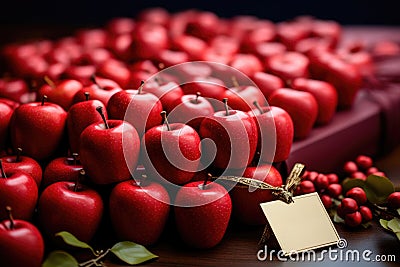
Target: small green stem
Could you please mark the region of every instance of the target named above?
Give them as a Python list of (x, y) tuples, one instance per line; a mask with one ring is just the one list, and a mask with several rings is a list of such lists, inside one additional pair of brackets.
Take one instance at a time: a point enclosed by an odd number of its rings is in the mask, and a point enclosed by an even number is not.
[(112, 249), (107, 249), (103, 254), (97, 255), (99, 256), (95, 258), (79, 264), (80, 267), (85, 267), (94, 266), (92, 265), (97, 266), (102, 266), (102, 264), (99, 264), (98, 261), (105, 257), (110, 251)]

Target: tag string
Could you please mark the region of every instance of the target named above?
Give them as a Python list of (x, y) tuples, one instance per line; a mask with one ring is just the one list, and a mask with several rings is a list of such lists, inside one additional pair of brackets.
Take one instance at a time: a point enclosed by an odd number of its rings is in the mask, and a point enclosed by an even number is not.
[(220, 180), (235, 182), (239, 184), (245, 185), (249, 187), (253, 187), (262, 190), (271, 190), (273, 195), (279, 199), (289, 204), (293, 202), (293, 193), (296, 188), (301, 182), (301, 176), (304, 170), (305, 165), (300, 163), (296, 163), (292, 169), (292, 170), (286, 181), (286, 184), (279, 187), (273, 186), (265, 182), (249, 178), (237, 176), (227, 176), (213, 177), (213, 179), (222, 179)]

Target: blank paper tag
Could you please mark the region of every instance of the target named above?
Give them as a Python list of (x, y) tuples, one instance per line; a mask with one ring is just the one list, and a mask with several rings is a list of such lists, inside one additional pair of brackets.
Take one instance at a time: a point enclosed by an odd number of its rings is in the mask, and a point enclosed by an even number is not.
[(279, 244), (285, 256), (292, 254), (336, 244), (340, 238), (332, 222), (317, 193), (311, 193), (309, 194), (293, 197), (294, 203), (288, 204), (280, 200), (260, 204), (262, 209)]

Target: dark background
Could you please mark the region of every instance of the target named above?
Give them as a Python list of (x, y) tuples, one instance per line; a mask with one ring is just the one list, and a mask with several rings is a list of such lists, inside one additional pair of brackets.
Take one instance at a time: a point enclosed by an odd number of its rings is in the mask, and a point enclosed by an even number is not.
[(0, 5), (0, 46), (10, 43), (47, 38), (55, 39), (73, 34), (76, 29), (84, 27), (96, 27), (104, 25), (111, 18), (120, 16), (133, 17), (142, 10), (151, 7), (163, 7), (172, 12), (180, 11), (193, 8), (215, 12), (219, 16), (228, 18), (237, 15), (252, 15), (277, 22), (290, 19), (300, 15), (310, 15), (322, 19), (331, 19), (345, 25), (400, 25), (400, 0), (335, 0), (331, 1), (321, 0), (239, 0), (223, 1), (215, 0), (209, 1), (187, 0), (178, 1), (172, 0), (138, 0), (121, 0), (107, 1), (85, 0), (3, 0)]
[(15, 0), (3, 0), (0, 9), (0, 21), (3, 25), (10, 24), (23, 24), (27, 25), (44, 24), (101, 25), (111, 17), (120, 16), (133, 16), (146, 7), (157, 6), (165, 7), (170, 11), (177, 11), (192, 8), (214, 11), (220, 16), (229, 17), (240, 14), (252, 15), (277, 21), (286, 20), (298, 15), (307, 14), (324, 19), (334, 19), (343, 24), (369, 24), (400, 25), (400, 17), (399, 0), (353, 0), (335, 0), (331, 1), (323, 0), (296, 1), (282, 0), (269, 0), (265, 1), (259, 0), (204, 1), (190, 0), (176, 1), (172, 0), (166, 1), (142, 0), (138, 1), (130, 0), (99, 1), (91, 0), (55, 0), (51, 1)]

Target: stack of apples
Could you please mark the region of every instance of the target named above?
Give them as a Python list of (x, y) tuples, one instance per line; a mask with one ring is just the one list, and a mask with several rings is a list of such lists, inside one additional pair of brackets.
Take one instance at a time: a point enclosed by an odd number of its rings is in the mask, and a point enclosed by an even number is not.
[[(7, 221), (1, 229), (0, 236), (10, 235), (25, 224), (16, 222), (11, 226), (10, 206), (16, 219), (31, 221), (37, 207), (37, 225), (50, 240), (58, 231), (69, 231), (83, 241), (91, 241), (104, 215), (110, 217), (118, 237), (145, 245), (154, 244), (162, 233), (172, 204), (177, 228), (184, 242), (198, 248), (211, 248), (222, 240), (232, 213), (239, 221), (251, 225), (260, 225), (266, 222), (258, 203), (274, 199), (270, 191), (235, 187), (229, 192), (225, 186), (207, 179), (209, 175), (232, 174), (260, 180), (275, 186), (282, 186), (282, 177), (273, 165), (288, 159), (293, 140), (306, 138), (314, 126), (328, 124), (338, 108), (350, 108), (361, 85), (362, 69), (369, 63), (368, 56), (358, 57), (366, 51), (342, 48), (337, 50), (341, 29), (336, 22), (304, 17), (275, 24), (270, 21), (244, 16), (223, 20), (212, 13), (192, 10), (171, 14), (160, 8), (143, 11), (136, 19), (126, 18), (113, 19), (103, 28), (78, 30), (75, 35), (54, 41), (47, 40), (7, 45), (3, 50), (3, 58), (9, 67), (9, 75), (0, 80), (0, 153), (2, 164), (0, 182), (0, 220)], [(107, 188), (112, 192), (104, 197), (97, 188)], [(1, 259), (9, 255), (8, 250), (0, 249)]]

